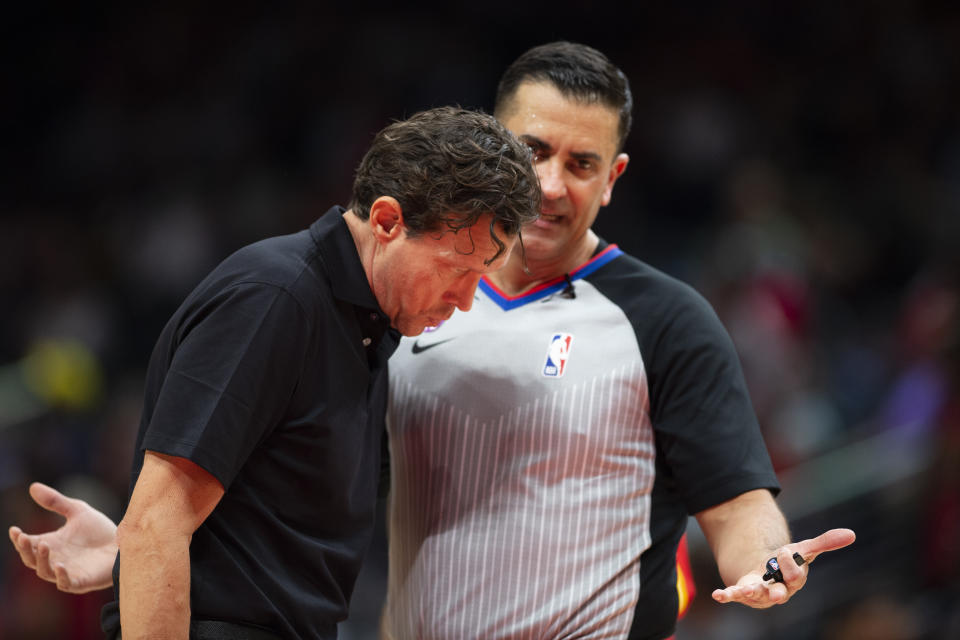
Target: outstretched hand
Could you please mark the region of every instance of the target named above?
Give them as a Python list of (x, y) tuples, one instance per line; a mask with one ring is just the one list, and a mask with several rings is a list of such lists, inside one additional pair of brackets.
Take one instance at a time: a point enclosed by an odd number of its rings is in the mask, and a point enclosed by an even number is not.
[[(761, 566), (740, 578), (735, 585), (713, 591), (712, 596), (719, 603), (736, 602), (755, 608), (764, 608), (785, 602), (804, 586), (810, 565), (816, 557), (822, 553), (842, 548), (854, 542), (856, 535), (851, 529), (832, 529), (817, 537), (786, 545), (777, 550), (775, 555), (783, 576), (783, 583), (763, 580), (765, 569)], [(805, 564), (799, 566), (793, 558), (793, 553), (798, 553), (805, 559)]]
[(9, 535), (24, 564), (35, 571), (40, 578), (55, 583), (59, 590), (71, 593), (83, 593), (112, 586), (112, 570), (117, 551), (116, 526), (107, 516), (93, 508), (84, 501), (67, 497), (50, 487), (40, 483), (32, 483), (29, 490), (31, 496), (37, 504), (66, 518), (66, 523), (57, 530), (41, 534), (26, 534), (17, 526), (10, 527)]

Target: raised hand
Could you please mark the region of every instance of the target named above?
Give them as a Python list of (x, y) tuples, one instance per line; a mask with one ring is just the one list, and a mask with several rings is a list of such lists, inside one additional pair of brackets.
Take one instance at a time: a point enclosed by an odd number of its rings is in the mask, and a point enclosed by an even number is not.
[(9, 535), (24, 564), (35, 571), (40, 578), (55, 583), (59, 590), (71, 593), (83, 593), (112, 586), (112, 569), (117, 552), (116, 525), (105, 515), (81, 500), (67, 497), (50, 487), (40, 483), (32, 483), (29, 490), (31, 497), (42, 507), (66, 518), (66, 523), (57, 530), (41, 534), (28, 534), (15, 526), (10, 527)]
[[(832, 529), (817, 537), (786, 545), (777, 550), (775, 556), (782, 574), (783, 582), (764, 581), (765, 566), (759, 565), (756, 571), (748, 573), (739, 579), (735, 585), (713, 591), (712, 596), (719, 603), (736, 602), (755, 608), (764, 608), (785, 602), (804, 586), (810, 565), (816, 557), (822, 553), (845, 547), (854, 542), (856, 535), (851, 529)], [(793, 558), (793, 553), (799, 553), (805, 562), (801, 567)]]

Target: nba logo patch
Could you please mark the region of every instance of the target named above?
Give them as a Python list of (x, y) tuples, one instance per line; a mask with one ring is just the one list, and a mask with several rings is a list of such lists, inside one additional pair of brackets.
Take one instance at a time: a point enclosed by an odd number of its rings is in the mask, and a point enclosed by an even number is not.
[(551, 338), (548, 348), (546, 359), (542, 373), (546, 377), (560, 377), (564, 374), (569, 356), (573, 335), (564, 333), (557, 333)]

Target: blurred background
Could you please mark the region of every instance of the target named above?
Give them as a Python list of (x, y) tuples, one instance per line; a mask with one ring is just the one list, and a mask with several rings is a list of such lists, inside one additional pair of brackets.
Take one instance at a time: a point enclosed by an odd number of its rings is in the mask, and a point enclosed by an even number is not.
[[(500, 0), (431, 8), (388, 3), (303, 3), (255, 11), (237, 3), (172, 0), (154, 8), (136, 3), (18, 3), (3, 10), (0, 121), (0, 522), (35, 532), (59, 525), (28, 500), (28, 481), (41, 480), (93, 503), (117, 519), (124, 504), (145, 366), (157, 334), (183, 297), (221, 258), (249, 241), (302, 229), (333, 204), (347, 204), (354, 168), (377, 129), (424, 108), (454, 103), (491, 111), (496, 81), (507, 64), (530, 46), (561, 38), (597, 46), (628, 74), (636, 99), (629, 168), (596, 226), (606, 240), (697, 287), (714, 305), (738, 346), (761, 425), (784, 487), (780, 501), (799, 540), (842, 525), (858, 532), (855, 546), (820, 558), (804, 590), (786, 606), (762, 612), (712, 602), (709, 594), (720, 582), (701, 533), (690, 531), (698, 595), (677, 639), (960, 639), (960, 10), (955, 2), (710, 2), (636, 3), (622, 10), (580, 2), (528, 3)], [(98, 616), (107, 593), (65, 596), (24, 569), (10, 545), (0, 555), (0, 639), (99, 638)], [(373, 638), (383, 592), (385, 557), (381, 531), (357, 589), (343, 639)]]

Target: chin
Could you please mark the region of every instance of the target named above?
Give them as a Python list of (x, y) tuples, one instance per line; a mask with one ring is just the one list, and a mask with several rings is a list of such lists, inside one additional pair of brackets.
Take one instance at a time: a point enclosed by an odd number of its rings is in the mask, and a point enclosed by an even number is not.
[(415, 337), (420, 335), (426, 327), (422, 325), (413, 325), (401, 327), (397, 328), (401, 335), (408, 337)]
[(524, 250), (529, 257), (532, 254), (539, 254), (545, 256), (552, 255), (560, 249), (561, 244), (557, 238), (550, 234), (528, 234), (524, 232)]
[(428, 325), (425, 320), (400, 320), (394, 324), (395, 328), (404, 336), (413, 337), (420, 335)]

